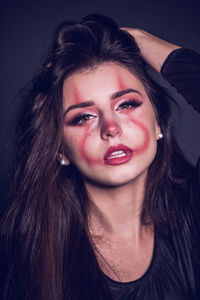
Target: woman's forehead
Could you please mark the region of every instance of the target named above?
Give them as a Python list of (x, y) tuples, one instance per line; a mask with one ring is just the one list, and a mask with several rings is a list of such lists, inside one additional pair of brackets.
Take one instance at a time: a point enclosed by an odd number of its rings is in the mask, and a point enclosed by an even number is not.
[(63, 94), (64, 98), (79, 100), (79, 98), (84, 96), (88, 98), (94, 96), (99, 93), (107, 94), (130, 88), (137, 89), (140, 93), (144, 93), (145, 91), (144, 87), (141, 81), (132, 73), (126, 68), (115, 63), (111, 62), (107, 62), (100, 65), (92, 69), (88, 69), (82, 70), (77, 71), (66, 79), (63, 86)]

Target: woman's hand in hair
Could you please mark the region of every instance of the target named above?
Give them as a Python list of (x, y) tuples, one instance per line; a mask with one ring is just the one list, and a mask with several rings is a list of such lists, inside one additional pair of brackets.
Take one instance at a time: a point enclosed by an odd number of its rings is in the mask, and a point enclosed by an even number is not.
[(140, 29), (130, 28), (121, 28), (121, 29), (129, 32), (135, 39), (141, 51), (142, 56), (143, 56), (147, 63), (153, 67), (157, 72), (160, 72), (162, 66), (168, 55), (174, 50), (179, 48), (181, 47), (171, 43), (170, 43), (159, 38), (151, 34)]

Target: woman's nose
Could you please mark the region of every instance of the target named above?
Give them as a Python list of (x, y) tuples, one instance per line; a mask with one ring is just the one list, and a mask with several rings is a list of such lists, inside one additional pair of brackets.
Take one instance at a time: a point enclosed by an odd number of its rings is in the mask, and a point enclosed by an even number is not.
[(116, 120), (112, 119), (105, 120), (105, 118), (102, 122), (101, 131), (101, 138), (105, 140), (111, 137), (115, 137), (117, 135), (121, 134), (122, 131), (120, 126)]

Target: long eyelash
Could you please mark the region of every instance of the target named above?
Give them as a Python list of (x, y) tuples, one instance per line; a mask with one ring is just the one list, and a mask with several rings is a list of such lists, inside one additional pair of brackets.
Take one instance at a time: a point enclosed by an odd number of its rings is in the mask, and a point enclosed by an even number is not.
[(81, 113), (75, 116), (70, 120), (69, 120), (68, 124), (74, 126), (80, 123), (81, 119), (85, 116), (90, 115), (92, 114)]
[(134, 107), (139, 107), (143, 102), (140, 100), (136, 99), (132, 98), (134, 99), (126, 99), (121, 103), (120, 104), (118, 108), (120, 108), (120, 106), (124, 104), (133, 106)]

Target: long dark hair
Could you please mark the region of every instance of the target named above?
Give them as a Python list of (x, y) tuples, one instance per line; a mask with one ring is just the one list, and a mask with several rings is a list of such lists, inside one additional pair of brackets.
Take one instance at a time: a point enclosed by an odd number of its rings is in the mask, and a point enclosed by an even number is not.
[(5, 277), (3, 299), (46, 299), (50, 300), (73, 299), (111, 299), (104, 277), (98, 265), (93, 245), (88, 230), (88, 210), (90, 202), (79, 173), (74, 166), (62, 167), (59, 162), (58, 157), (64, 151), (63, 138), (63, 122), (62, 89), (64, 80), (73, 73), (81, 69), (91, 68), (104, 62), (111, 61), (124, 66), (131, 72), (138, 77), (143, 84), (153, 104), (164, 138), (158, 142), (158, 148), (156, 156), (149, 169), (142, 215), (143, 224), (152, 223), (158, 228), (165, 228), (176, 223), (179, 197), (174, 198), (174, 188), (180, 191), (184, 184), (183, 168), (181, 166), (186, 164), (173, 135), (170, 104), (162, 89), (151, 79), (146, 70), (146, 64), (133, 37), (123, 31), (109, 18), (97, 15), (91, 15), (82, 19), (80, 23), (68, 22), (63, 23), (57, 27), (52, 44), (40, 71), (34, 78), (31, 85), (22, 102), (17, 130), (17, 150), (15, 178), (9, 207), (2, 221), (1, 237), (3, 242)]

